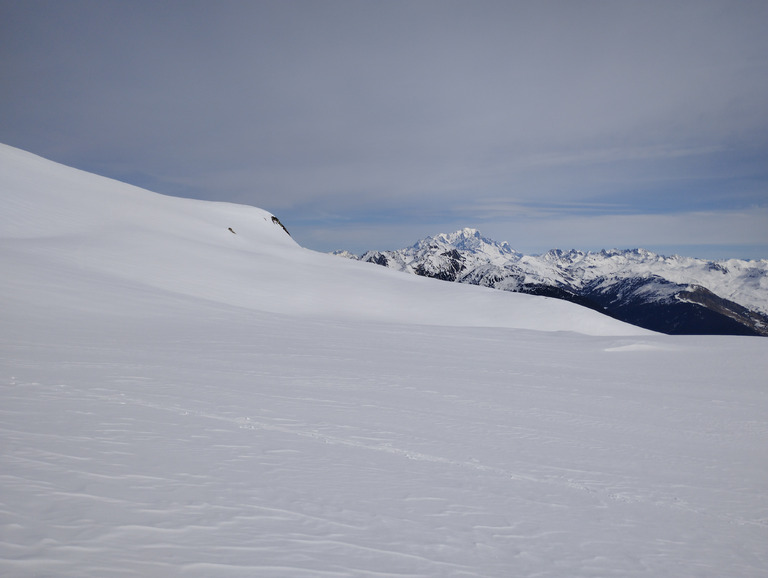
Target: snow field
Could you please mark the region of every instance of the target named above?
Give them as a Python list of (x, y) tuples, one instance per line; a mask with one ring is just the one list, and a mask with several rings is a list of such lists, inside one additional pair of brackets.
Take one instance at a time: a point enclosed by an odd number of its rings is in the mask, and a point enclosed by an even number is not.
[(167, 198), (53, 164), (10, 147), (0, 148), (0, 193), (12, 211), (0, 213), (0, 495), (0, 573), (4, 576), (270, 576), (545, 576), (765, 576), (768, 566), (768, 341), (762, 338), (661, 336), (633, 328), (564, 302), (443, 283), (319, 254), (297, 247), (261, 209)]
[[(132, 321), (95, 343), (88, 331), (70, 332), (65, 341), (4, 344), (4, 367), (14, 375), (3, 379), (3, 525), (0, 567), (5, 575), (281, 576), (316, 575), (498, 576), (717, 575), (760, 576), (765, 570), (768, 502), (765, 486), (766, 443), (765, 394), (760, 380), (744, 371), (762, 351), (760, 339), (652, 337), (639, 344), (656, 349), (634, 350), (635, 340), (506, 330), (310, 322), (266, 314), (246, 315), (223, 310), (193, 322), (164, 319), (149, 333), (144, 321)], [(705, 377), (724, 370), (743, 378), (727, 388)]]

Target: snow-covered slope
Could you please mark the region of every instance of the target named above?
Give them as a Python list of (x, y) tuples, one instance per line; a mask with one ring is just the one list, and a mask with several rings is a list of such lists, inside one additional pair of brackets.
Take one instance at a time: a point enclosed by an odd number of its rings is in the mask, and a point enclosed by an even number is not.
[(4, 146), (0, 150), (0, 434), (0, 576), (97, 577), (508, 576), (763, 576), (768, 565), (768, 396), (768, 340), (739, 337), (672, 337), (644, 332), (559, 301), (449, 284), (307, 251), (296, 245), (266, 211), (245, 207), (168, 198), (60, 166)]
[(430, 277), (512, 291), (551, 295), (588, 304), (623, 319), (652, 329), (674, 333), (705, 333), (768, 334), (768, 260), (746, 261), (735, 259), (715, 262), (678, 256), (662, 256), (642, 249), (589, 252), (552, 250), (542, 255), (524, 255), (515, 251), (506, 243), (499, 243), (483, 237), (477, 230), (467, 228), (448, 235), (442, 234), (426, 238), (407, 248), (394, 251), (369, 251), (358, 259), (393, 269)]
[[(266, 211), (250, 207), (166, 197), (56, 164), (7, 146), (1, 150), (0, 176), (5, 209), (0, 216), (0, 237), (6, 257), (16, 259), (15, 268), (37, 267), (39, 259), (73, 277), (95, 275), (118, 288), (128, 283), (249, 309), (279, 313), (445, 325), (482, 325), (605, 334), (638, 334), (638, 330), (587, 310), (560, 302), (463, 287), (452, 287), (422, 279), (416, 279), (304, 249), (298, 246)], [(103, 295), (108, 308), (116, 297), (111, 293)], [(23, 283), (21, 271), (13, 283)], [(83, 298), (92, 302), (93, 294)]]

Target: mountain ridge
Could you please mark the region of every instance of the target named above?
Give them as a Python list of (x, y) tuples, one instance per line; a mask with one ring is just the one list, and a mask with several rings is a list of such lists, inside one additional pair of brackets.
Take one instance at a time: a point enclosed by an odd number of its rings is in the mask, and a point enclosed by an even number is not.
[(454, 232), (425, 237), (407, 248), (391, 251), (368, 251), (360, 256), (339, 252), (343, 256), (414, 274), (448, 281), (484, 286), (506, 291), (544, 295), (572, 301), (642, 327), (671, 334), (707, 334), (768, 335), (768, 260), (747, 260), (733, 259), (714, 261), (676, 255), (661, 255), (642, 248), (589, 251), (553, 249), (538, 255), (525, 255), (515, 250), (506, 242), (501, 243), (485, 237), (476, 229), (466, 228)]

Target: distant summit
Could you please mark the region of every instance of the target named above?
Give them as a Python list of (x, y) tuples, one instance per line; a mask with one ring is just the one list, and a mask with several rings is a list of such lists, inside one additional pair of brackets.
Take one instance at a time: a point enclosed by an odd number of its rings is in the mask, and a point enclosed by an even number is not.
[(448, 281), (478, 285), (508, 291), (548, 296), (571, 301), (641, 327), (671, 334), (705, 334), (768, 335), (768, 260), (750, 261), (740, 260), (710, 261), (686, 257), (659, 255), (641, 248), (626, 250), (615, 249), (592, 252), (554, 249), (540, 255), (523, 255), (509, 246), (484, 237), (477, 229), (465, 228), (449, 234), (443, 233), (421, 239), (410, 247), (393, 251), (369, 251), (358, 257), (343, 251), (342, 256), (376, 264), (401, 271)]
[(470, 228), (465, 228), (450, 234), (439, 234), (433, 238), (429, 237), (418, 242), (416, 245), (426, 244), (433, 242), (447, 244), (457, 249), (495, 256), (497, 254), (502, 255), (513, 254), (514, 252), (506, 242), (502, 243), (498, 243), (482, 236), (478, 230)]

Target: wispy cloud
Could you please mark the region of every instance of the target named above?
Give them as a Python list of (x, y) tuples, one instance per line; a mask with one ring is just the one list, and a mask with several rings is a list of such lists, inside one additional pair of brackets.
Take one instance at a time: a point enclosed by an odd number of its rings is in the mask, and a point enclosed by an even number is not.
[(675, 159), (694, 156), (709, 155), (720, 152), (725, 149), (723, 145), (696, 147), (670, 147), (660, 144), (649, 146), (600, 149), (588, 150), (570, 150), (559, 154), (555, 151), (547, 153), (536, 154), (526, 157), (516, 159), (515, 165), (522, 168), (534, 167), (576, 166), (595, 165), (628, 161), (643, 161), (663, 159)]

